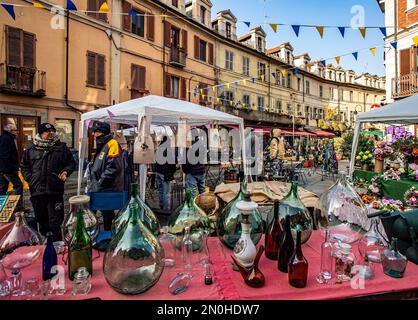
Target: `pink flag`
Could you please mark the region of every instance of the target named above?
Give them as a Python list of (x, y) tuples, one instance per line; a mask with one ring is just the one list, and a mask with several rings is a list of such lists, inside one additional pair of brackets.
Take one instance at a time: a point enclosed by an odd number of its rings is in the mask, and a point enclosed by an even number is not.
[(112, 119), (112, 118), (116, 116), (108, 109), (107, 108), (107, 112), (110, 118)]

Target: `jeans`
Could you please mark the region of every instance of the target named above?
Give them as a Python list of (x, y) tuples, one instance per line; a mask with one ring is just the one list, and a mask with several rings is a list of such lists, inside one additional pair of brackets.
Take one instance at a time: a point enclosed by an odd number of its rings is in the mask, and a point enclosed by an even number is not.
[(190, 174), (186, 174), (186, 187), (191, 189), (194, 198), (195, 196), (196, 198), (196, 188), (198, 188), (199, 194), (201, 194), (205, 192), (205, 174), (198, 175), (194, 175), (189, 173)]
[(170, 201), (171, 185), (169, 181), (165, 181), (164, 176), (163, 174), (157, 173), (155, 174), (156, 178), (157, 187), (159, 191), (159, 199), (160, 207), (161, 209), (166, 211), (170, 210)]
[(14, 195), (19, 195), (21, 196), (19, 201), (16, 207), (16, 211), (23, 210), (23, 185), (18, 175), (18, 172), (14, 172), (12, 173), (0, 173), (0, 195), (6, 195), (8, 188), (10, 182), (11, 184), (12, 182)]

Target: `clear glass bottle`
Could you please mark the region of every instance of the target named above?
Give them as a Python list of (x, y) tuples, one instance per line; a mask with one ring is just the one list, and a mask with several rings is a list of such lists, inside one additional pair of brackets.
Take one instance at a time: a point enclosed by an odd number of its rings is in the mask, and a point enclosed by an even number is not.
[(193, 243), (190, 236), (190, 226), (187, 225), (187, 222), (184, 228), (185, 231), (182, 244), (182, 259), (183, 269), (190, 272), (193, 267)]
[(390, 249), (385, 249), (382, 258), (382, 264), (384, 273), (389, 276), (395, 278), (402, 278), (404, 274), (408, 261), (406, 257), (398, 251), (397, 246), (397, 238), (392, 238), (391, 245)]
[(20, 270), (18, 269), (14, 269), (11, 271), (11, 275), (9, 279), (10, 285), (10, 289), (12, 296), (18, 296), (21, 294), (23, 287), (22, 278), (22, 274)]
[(345, 281), (350, 281), (352, 277), (352, 269), (355, 264), (355, 257), (352, 251), (352, 246), (346, 243), (340, 242), (335, 245), (334, 256), (334, 265), (335, 273), (337, 280), (344, 282)]
[(358, 248), (360, 254), (364, 259), (366, 258), (370, 261), (376, 263), (381, 263), (382, 255), (384, 251), (388, 246), (386, 240), (383, 236), (379, 230), (379, 222), (378, 218), (373, 218), (371, 222), (371, 226), (368, 232), (363, 235), (359, 241)]
[(326, 230), (325, 240), (324, 241), (321, 246), (321, 260), (320, 271), (316, 278), (317, 282), (323, 284), (328, 282), (333, 276), (333, 245), (329, 240), (328, 235), (328, 231)]
[(290, 214), (291, 222), (291, 229), (296, 237), (296, 231), (297, 226), (300, 226), (302, 233), (302, 244), (306, 243), (309, 239), (312, 233), (313, 227), (313, 222), (310, 214), (308, 210), (304, 205), (300, 199), (298, 195), (298, 185), (297, 181), (292, 181), (290, 192), (281, 200), (279, 208), (280, 223), (283, 225), (285, 224), (285, 217)]
[(72, 295), (79, 295), (77, 294), (85, 295), (89, 293), (91, 289), (91, 276), (88, 271), (86, 267), (80, 267), (77, 271), (72, 282)]
[(159, 241), (164, 250), (164, 266), (167, 267), (171, 268), (175, 266), (176, 261), (175, 256), (176, 258), (176, 249), (175, 244), (176, 238), (172, 234), (168, 233), (169, 229), (168, 226), (164, 226), (162, 229), (160, 234), (158, 238)]
[(63, 238), (66, 244), (69, 245), (75, 229), (76, 227), (77, 215), (77, 211), (80, 209), (82, 212), (84, 223), (86, 230), (92, 242), (95, 240), (99, 232), (99, 226), (97, 218), (89, 208), (90, 197), (86, 195), (81, 195), (77, 196), (74, 196), (69, 199), (70, 206), (70, 210), (64, 221), (62, 226)]
[(170, 282), (168, 288), (169, 292), (174, 295), (177, 295), (185, 291), (189, 288), (190, 283), (192, 279), (192, 275), (190, 273), (186, 272), (187, 273), (178, 273)]

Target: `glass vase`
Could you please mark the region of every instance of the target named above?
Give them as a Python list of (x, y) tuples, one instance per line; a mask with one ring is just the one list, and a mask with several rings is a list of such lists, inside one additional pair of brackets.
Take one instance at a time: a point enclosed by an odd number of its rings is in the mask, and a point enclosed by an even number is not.
[(398, 251), (397, 244), (397, 238), (392, 238), (391, 246), (390, 249), (384, 250), (382, 257), (382, 265), (384, 273), (389, 276), (395, 278), (402, 278), (404, 274), (408, 261), (406, 257)]
[(387, 242), (383, 236), (378, 229), (379, 225), (379, 220), (373, 217), (371, 226), (368, 232), (363, 235), (358, 244), (358, 249), (361, 256), (369, 261), (376, 263), (380, 263), (384, 250), (388, 247)]
[(148, 290), (157, 283), (164, 269), (164, 251), (154, 234), (142, 223), (143, 219), (142, 215), (144, 211), (139, 209), (138, 203), (130, 203), (130, 213), (128, 221), (120, 227), (112, 239), (109, 247), (105, 254), (103, 264), (103, 270), (106, 281), (114, 290), (122, 294), (133, 295), (142, 293)]

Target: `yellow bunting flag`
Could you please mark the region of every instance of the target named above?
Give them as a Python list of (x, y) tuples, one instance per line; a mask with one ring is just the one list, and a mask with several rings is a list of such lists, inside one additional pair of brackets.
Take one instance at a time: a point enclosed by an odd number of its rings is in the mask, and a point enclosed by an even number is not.
[(286, 70), (284, 69), (282, 69), (281, 72), (284, 77), (286, 74)]
[(316, 26), (316, 28), (321, 37), (322, 38), (323, 38), (324, 32), (324, 27), (322, 26)]
[(230, 104), (230, 106), (233, 106), (233, 101), (231, 99)]
[(221, 102), (220, 101), (220, 98), (217, 98), (217, 103)]
[(366, 28), (359, 28), (359, 30), (364, 40), (366, 37)]
[(160, 18), (168, 18), (168, 15), (164, 14), (159, 15), (162, 17)]
[(269, 24), (271, 28), (272, 28), (275, 33), (277, 33), (277, 30), (278, 24)]
[(375, 56), (376, 52), (376, 47), (372, 48), (370, 48), (370, 50), (373, 56)]
[(243, 79), (242, 82), (245, 86), (246, 84), (246, 79)]
[(261, 75), (261, 80), (264, 81), (265, 77), (265, 75)]
[(200, 94), (203, 95), (203, 89), (200, 89)]
[(216, 90), (216, 86), (213, 86), (212, 88), (214, 93)]
[(418, 36), (414, 36), (416, 37), (413, 37), (413, 41), (415, 45), (418, 45)]
[(99, 13), (108, 13), (110, 11), (108, 6), (106, 2), (102, 2), (104, 3), (101, 5), (99, 9)]
[(227, 83), (226, 86), (229, 90), (230, 87), (230, 83)]
[(33, 5), (34, 7), (39, 8), (44, 8), (44, 7), (41, 3), (37, 2), (34, 2)]
[(340, 56), (336, 56), (338, 57), (335, 57), (335, 59), (338, 65), (339, 64), (340, 64), (341, 57)]

